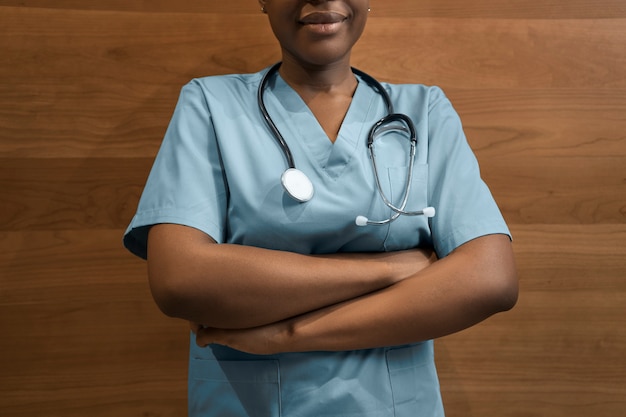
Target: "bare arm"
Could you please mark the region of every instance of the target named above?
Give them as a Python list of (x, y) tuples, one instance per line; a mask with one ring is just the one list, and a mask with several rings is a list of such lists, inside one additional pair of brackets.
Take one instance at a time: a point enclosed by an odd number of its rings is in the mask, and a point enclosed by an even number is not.
[(479, 238), (464, 244), (451, 254), (411, 277), (380, 291), (275, 324), (241, 331), (218, 330), (195, 328), (198, 344), (218, 343), (227, 345), (237, 349), (261, 354), (290, 351), (330, 350), (347, 350), (404, 344), (426, 340), (450, 334), (471, 326), (498, 312), (512, 308), (517, 299), (518, 285), (511, 245), (508, 237), (503, 235), (492, 235)]
[(165, 314), (217, 328), (247, 328), (272, 323), (338, 303), (387, 287), (429, 265), (434, 259), (432, 252), (418, 250), (390, 253), (346, 254), (322, 256), (310, 256), (237, 245), (217, 244), (207, 235), (195, 229), (179, 225), (162, 224), (151, 227), (148, 243), (148, 272), (151, 289), (156, 302)]

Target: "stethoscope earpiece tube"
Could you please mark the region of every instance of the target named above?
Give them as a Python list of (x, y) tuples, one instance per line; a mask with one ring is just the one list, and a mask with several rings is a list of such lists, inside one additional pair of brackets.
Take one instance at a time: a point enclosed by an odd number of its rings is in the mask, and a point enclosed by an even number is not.
[(281, 176), (281, 184), (290, 197), (301, 203), (309, 201), (312, 197), (314, 193), (314, 188), (312, 183), (308, 177), (301, 171), (296, 168), (293, 156), (284, 138), (276, 126), (268, 112), (265, 105), (263, 95), (266, 86), (270, 76), (278, 70), (281, 64), (280, 61), (267, 71), (262, 80), (257, 93), (257, 97), (259, 108), (264, 119), (284, 153), (287, 160), (288, 168)]
[[(369, 133), (367, 144), (369, 151), (377, 189), (385, 205), (393, 211), (392, 216), (385, 220), (373, 221), (364, 216), (358, 216), (355, 221), (358, 226), (373, 225), (383, 225), (394, 221), (401, 215), (415, 216), (422, 215), (432, 218), (435, 214), (435, 209), (431, 206), (418, 211), (405, 211), (408, 201), (413, 172), (417, 143), (417, 136), (415, 127), (412, 121), (407, 115), (394, 112), (390, 96), (381, 84), (369, 75), (352, 67), (353, 73), (359, 76), (382, 96), (387, 108), (387, 115), (374, 124)], [(373, 147), (374, 142), (377, 137), (390, 131), (408, 131), (410, 139), (409, 166), (405, 191), (399, 207), (394, 206), (386, 197), (381, 186), (376, 165)], [(270, 68), (263, 77), (258, 89), (257, 95), (258, 105), (264, 120), (276, 139), (287, 160), (288, 168), (281, 176), (281, 184), (290, 197), (301, 203), (309, 201), (313, 197), (314, 191), (313, 184), (306, 175), (295, 167), (295, 161), (287, 143), (270, 116), (265, 106), (263, 94), (270, 77), (276, 73), (280, 67), (280, 62)]]
[[(370, 130), (368, 137), (367, 145), (378, 192), (385, 205), (393, 211), (393, 215), (387, 219), (379, 221), (370, 220), (364, 216), (358, 216), (355, 220), (356, 225), (360, 226), (371, 225), (384, 225), (393, 222), (401, 215), (412, 216), (423, 215), (429, 218), (435, 216), (435, 209), (432, 207), (427, 207), (421, 210), (415, 211), (406, 211), (405, 209), (409, 199), (410, 185), (412, 181), (417, 144), (417, 136), (415, 127), (412, 121), (407, 115), (396, 113), (391, 113), (378, 121)], [(399, 131), (408, 132), (410, 140), (409, 165), (404, 194), (400, 206), (396, 207), (384, 194), (378, 173), (374, 151), (374, 142), (376, 138), (390, 131)], [(392, 124), (398, 122), (402, 123), (400, 126)]]
[(295, 169), (295, 164), (293, 156), (286, 142), (267, 111), (264, 101), (263, 94), (268, 81), (271, 75), (278, 71), (281, 64), (280, 62), (269, 69), (262, 80), (257, 93), (257, 99), (259, 108), (264, 119), (284, 153), (289, 167)]

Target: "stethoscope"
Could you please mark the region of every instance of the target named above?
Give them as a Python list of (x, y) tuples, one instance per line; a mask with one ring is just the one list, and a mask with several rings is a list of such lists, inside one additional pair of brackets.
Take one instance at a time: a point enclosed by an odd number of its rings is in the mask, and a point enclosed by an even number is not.
[[(385, 205), (394, 212), (388, 219), (378, 221), (370, 220), (364, 216), (357, 216), (355, 221), (358, 226), (373, 225), (383, 225), (393, 222), (401, 215), (412, 216), (423, 215), (429, 218), (435, 216), (435, 210), (432, 206), (416, 211), (406, 211), (412, 178), (417, 144), (417, 136), (415, 127), (412, 121), (407, 115), (394, 112), (393, 105), (388, 93), (379, 82), (369, 75), (352, 67), (352, 72), (361, 78), (382, 96), (389, 113), (373, 125), (368, 135), (367, 145), (378, 192)], [(374, 151), (374, 142), (376, 138), (392, 131), (400, 131), (409, 134), (410, 142), (409, 165), (404, 193), (400, 205), (396, 206), (385, 196), (379, 178)], [(258, 89), (258, 105), (264, 119), (284, 153), (289, 167), (281, 176), (281, 183), (284, 189), (290, 197), (301, 203), (309, 201), (313, 197), (314, 191), (312, 182), (303, 172), (296, 168), (293, 156), (286, 142), (267, 111), (264, 101), (263, 94), (268, 81), (278, 70), (281, 64), (280, 62), (270, 68), (264, 76)]]

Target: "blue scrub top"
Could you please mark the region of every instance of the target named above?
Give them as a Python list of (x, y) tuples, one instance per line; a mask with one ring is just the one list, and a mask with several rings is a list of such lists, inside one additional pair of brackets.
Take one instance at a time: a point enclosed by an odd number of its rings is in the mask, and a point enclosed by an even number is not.
[[(265, 70), (254, 74), (214, 76), (194, 80), (183, 88), (180, 98), (140, 200), (138, 209), (124, 236), (124, 245), (133, 253), (145, 259), (148, 227), (160, 223), (182, 224), (202, 230), (219, 243), (232, 243), (308, 254), (317, 253), (389, 251), (432, 245), (441, 259), (470, 239), (493, 233), (510, 234), (500, 212), (480, 174), (478, 164), (466, 140), (457, 114), (439, 87), (382, 84), (391, 97), (396, 112), (408, 114), (416, 125), (418, 145), (407, 211), (433, 206), (438, 214), (433, 218), (403, 216), (386, 226), (356, 226), (355, 219), (360, 214), (374, 220), (387, 219), (392, 214), (378, 195), (366, 144), (369, 128), (388, 112), (381, 96), (361, 79), (335, 142), (331, 142), (303, 100), (278, 74), (270, 80), (264, 95), (267, 109), (290, 148), (297, 168), (304, 172), (314, 184), (315, 194), (309, 202), (297, 203), (284, 192), (279, 179), (287, 167), (285, 156), (263, 119), (255, 96)], [(200, 348), (191, 342), (189, 380), (189, 416), (348, 416), (353, 417), (443, 415), (433, 356), (432, 341), (407, 346), (345, 352), (290, 353), (270, 356), (253, 356), (219, 346)], [(375, 142), (376, 159), (383, 190), (391, 201), (398, 205), (406, 186), (409, 140), (386, 134)]]

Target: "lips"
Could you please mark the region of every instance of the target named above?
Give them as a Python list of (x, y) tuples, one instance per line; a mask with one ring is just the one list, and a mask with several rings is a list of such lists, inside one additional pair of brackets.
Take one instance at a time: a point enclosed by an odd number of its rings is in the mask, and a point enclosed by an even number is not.
[(347, 19), (347, 16), (337, 12), (323, 11), (325, 12), (312, 12), (302, 17), (299, 21), (300, 23), (305, 25), (328, 24), (332, 24), (341, 22)]

